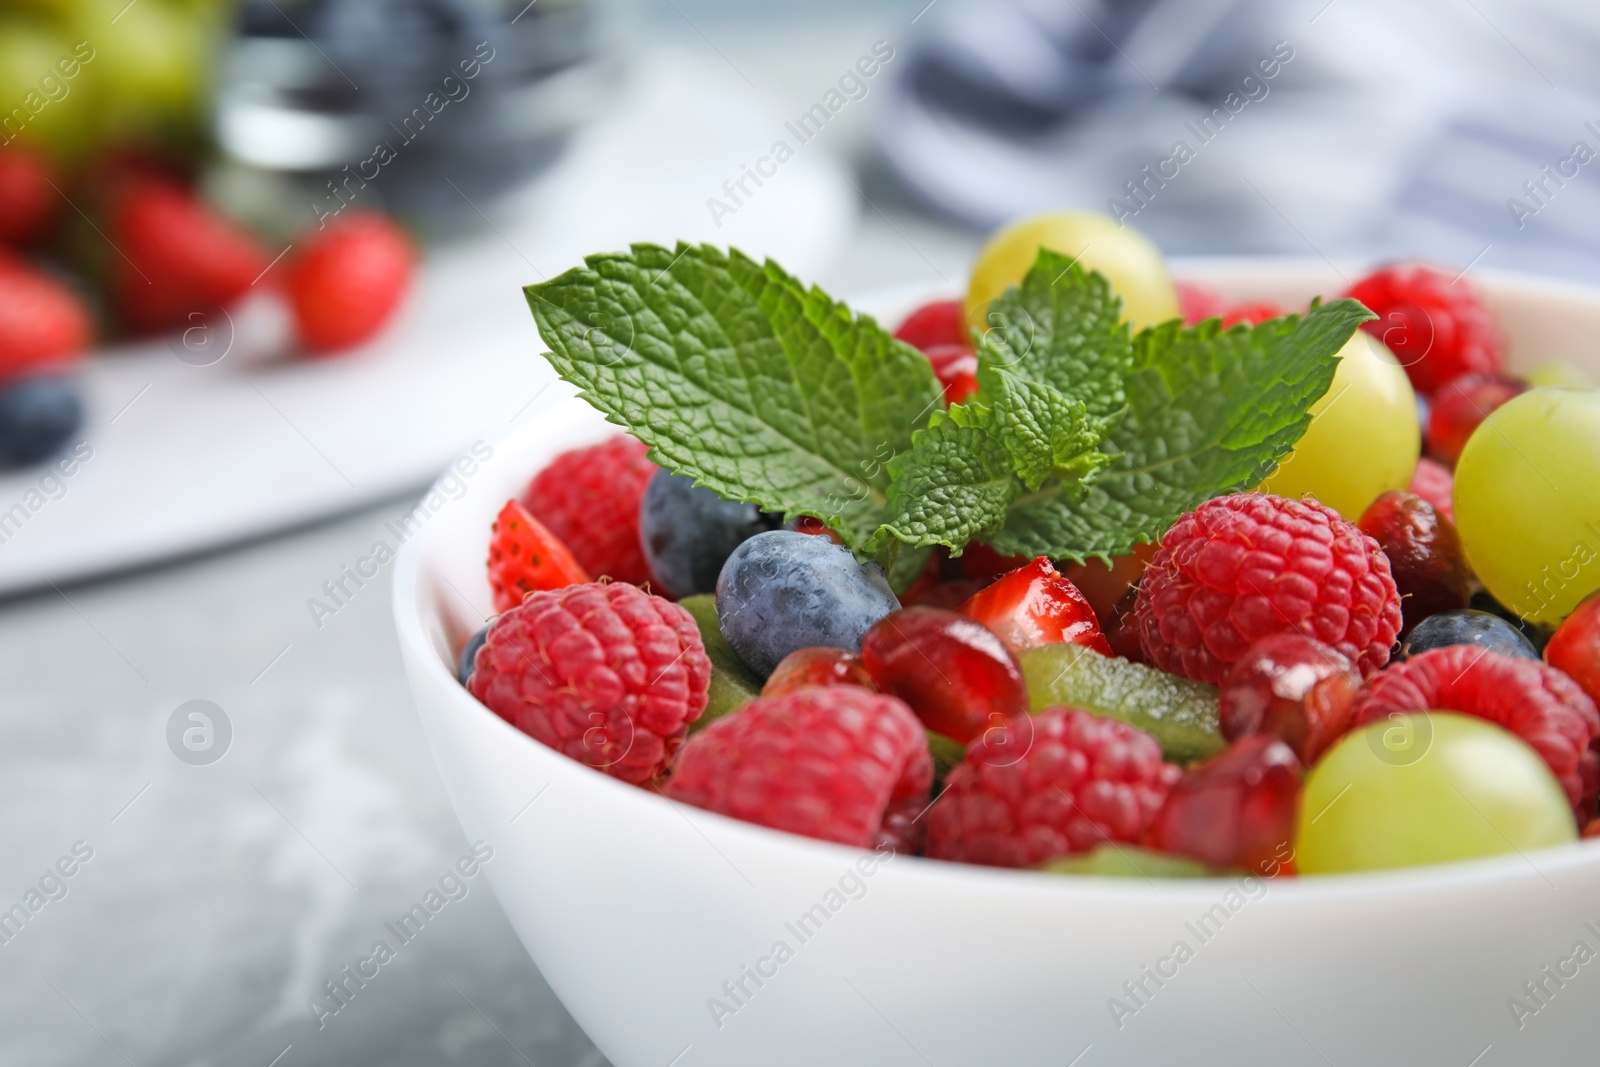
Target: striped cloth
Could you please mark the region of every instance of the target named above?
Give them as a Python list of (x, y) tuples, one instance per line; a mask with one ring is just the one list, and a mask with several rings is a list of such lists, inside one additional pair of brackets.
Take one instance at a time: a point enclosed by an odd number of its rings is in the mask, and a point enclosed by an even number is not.
[(876, 142), (892, 169), (923, 199), (952, 216), (985, 227), (1031, 212), (1068, 207), (1112, 212), (1150, 234), (1170, 252), (1319, 254), (1331, 258), (1404, 256), (1600, 281), (1600, 63), (1600, 6), (1586, 0), (940, 0), (917, 20), (918, 40), (875, 121)]

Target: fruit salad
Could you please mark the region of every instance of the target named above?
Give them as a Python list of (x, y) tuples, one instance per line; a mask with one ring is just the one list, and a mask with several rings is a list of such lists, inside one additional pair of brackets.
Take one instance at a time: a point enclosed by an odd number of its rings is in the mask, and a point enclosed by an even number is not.
[(491, 712), (574, 761), (675, 802), (826, 842), (1062, 876), (1320, 875), (1464, 860), (1600, 836), (1600, 530), (1582, 502), (1600, 499), (1600, 391), (1535, 385), (1510, 373), (1494, 312), (1470, 283), (1427, 265), (1385, 266), (1336, 297), (1286, 309), (1173, 283), (1149, 241), (1096, 217), (1055, 214), (1001, 232), (980, 255), (968, 294), (915, 309), (893, 332), (767, 263), (708, 247), (636, 245), (525, 291), (555, 369), (625, 433), (555, 456), (494, 519), (486, 561), (497, 616), (461, 649), (458, 678)]

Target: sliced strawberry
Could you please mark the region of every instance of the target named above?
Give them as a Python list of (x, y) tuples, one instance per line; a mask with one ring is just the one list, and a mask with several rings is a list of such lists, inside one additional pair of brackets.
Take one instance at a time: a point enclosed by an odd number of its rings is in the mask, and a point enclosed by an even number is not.
[(554, 589), (587, 582), (591, 579), (573, 557), (567, 546), (552, 534), (514, 498), (506, 503), (493, 523), (488, 560), (488, 570), (496, 611), (503, 613), (519, 605), (529, 592)]
[(1005, 575), (967, 600), (960, 610), (964, 615), (983, 623), (996, 633), (1013, 653), (1048, 644), (1075, 643), (1109, 656), (1112, 652), (1089, 602), (1073, 583), (1058, 573), (1048, 558), (1041, 556)]

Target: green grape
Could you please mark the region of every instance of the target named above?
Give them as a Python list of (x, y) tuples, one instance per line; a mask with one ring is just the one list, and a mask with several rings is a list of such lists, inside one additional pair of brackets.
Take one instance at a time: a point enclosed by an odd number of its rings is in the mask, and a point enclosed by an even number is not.
[(1438, 711), (1393, 716), (1346, 735), (1328, 751), (1306, 778), (1295, 841), (1297, 870), (1303, 874), (1349, 872), (1426, 865), (1557, 845), (1577, 839), (1575, 821), (1563, 790), (1541, 757), (1516, 736), (1482, 719)]
[(4, 123), (0, 143), (18, 137), (60, 158), (74, 158), (86, 145), (93, 127), (94, 103), (84, 73), (88, 68), (80, 63), (70, 42), (45, 25), (27, 18), (0, 18), (0, 123)]
[(1596, 384), (1592, 376), (1566, 362), (1549, 362), (1529, 370), (1523, 377), (1532, 386), (1565, 386), (1583, 388), (1592, 388)]
[(1600, 588), (1600, 390), (1543, 387), (1526, 393), (1494, 410), (1470, 437), (1457, 464), (1454, 497), (1455, 520), (1470, 564), (1491, 595), (1524, 619), (1546, 625), (1559, 624), (1585, 596)]
[(1152, 734), (1168, 760), (1188, 762), (1208, 757), (1227, 747), (1218, 727), (1218, 695), (1215, 687), (1185, 679), (1129, 660), (1106, 656), (1074, 643), (1057, 643), (1027, 650), (1019, 657), (1034, 712), (1062, 705), (1121, 720)]
[(199, 128), (209, 68), (210, 35), (203, 21), (168, 4), (145, 2), (127, 8), (125, 0), (81, 0), (76, 11), (77, 33), (92, 43), (97, 55), (83, 70), (99, 89), (102, 102), (99, 115), (104, 133), (114, 137), (184, 135)]
[(1357, 331), (1341, 350), (1339, 366), (1329, 390), (1312, 408), (1313, 420), (1289, 457), (1261, 485), (1260, 490), (1296, 500), (1308, 494), (1353, 522), (1384, 491), (1409, 487), (1420, 452), (1420, 430), (1415, 394), (1403, 369), (1384, 345), (1364, 331)]
[(1180, 316), (1176, 290), (1161, 254), (1151, 241), (1130, 227), (1124, 227), (1110, 217), (1093, 213), (1053, 213), (1022, 220), (995, 234), (982, 249), (972, 271), (963, 311), (969, 328), (986, 330), (989, 304), (1011, 286), (1018, 284), (1036, 261), (1040, 247), (1078, 258), (1081, 264), (1104, 275), (1124, 300), (1124, 317), (1136, 330)]
[(691, 725), (691, 731), (697, 731), (718, 719), (737, 710), (758, 695), (762, 685), (745, 668), (721, 633), (713, 595), (701, 594), (684, 598), (678, 603), (695, 619), (712, 666), (707, 705), (700, 718)]

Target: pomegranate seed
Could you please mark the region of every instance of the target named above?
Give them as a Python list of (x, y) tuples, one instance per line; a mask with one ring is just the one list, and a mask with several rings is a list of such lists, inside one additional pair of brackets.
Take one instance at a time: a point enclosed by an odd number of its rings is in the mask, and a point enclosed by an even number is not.
[(1292, 835), (1301, 788), (1299, 763), (1289, 746), (1276, 737), (1262, 734), (1244, 738), (1220, 754), (1189, 770), (1173, 787), (1146, 837), (1150, 846), (1163, 851), (1190, 856), (1217, 868), (1241, 868), (1263, 874), (1279, 872)]
[(929, 730), (966, 745), (1008, 716), (1028, 710), (1027, 692), (1019, 666), (1000, 638), (982, 624), (950, 610), (917, 606), (893, 612), (875, 624), (862, 638), (861, 658), (876, 687), (905, 701)]
[(1331, 743), (1346, 732), (1361, 679), (1345, 657), (1322, 643), (1292, 631), (1263, 637), (1230, 667), (1220, 686), (1219, 718), (1222, 735), (1232, 742), (1255, 735), (1273, 736), (1285, 742), (1303, 764), (1310, 765)]
[(1418, 622), (1437, 612), (1467, 607), (1470, 597), (1470, 573), (1456, 529), (1434, 506), (1413, 493), (1393, 489), (1381, 495), (1365, 511), (1358, 522), (1359, 529), (1377, 541), (1388, 558), (1391, 572), (1401, 596), (1403, 624), (1398, 636), (1403, 639)]
[(854, 685), (870, 689), (876, 689), (858, 654), (842, 649), (830, 647), (800, 648), (781, 659), (761, 690), (761, 696), (775, 696), (808, 686)]
[(1468, 374), (1454, 379), (1433, 395), (1425, 434), (1429, 455), (1447, 466), (1453, 467), (1468, 439), (1485, 418), (1497, 408), (1527, 390), (1526, 382), (1486, 375)]
[(960, 609), (963, 614), (984, 624), (997, 634), (1013, 654), (1046, 644), (1075, 643), (1110, 656), (1111, 649), (1102, 632), (1092, 607), (1076, 586), (1057, 572), (1048, 558), (1041, 556), (1000, 578), (965, 602)]

